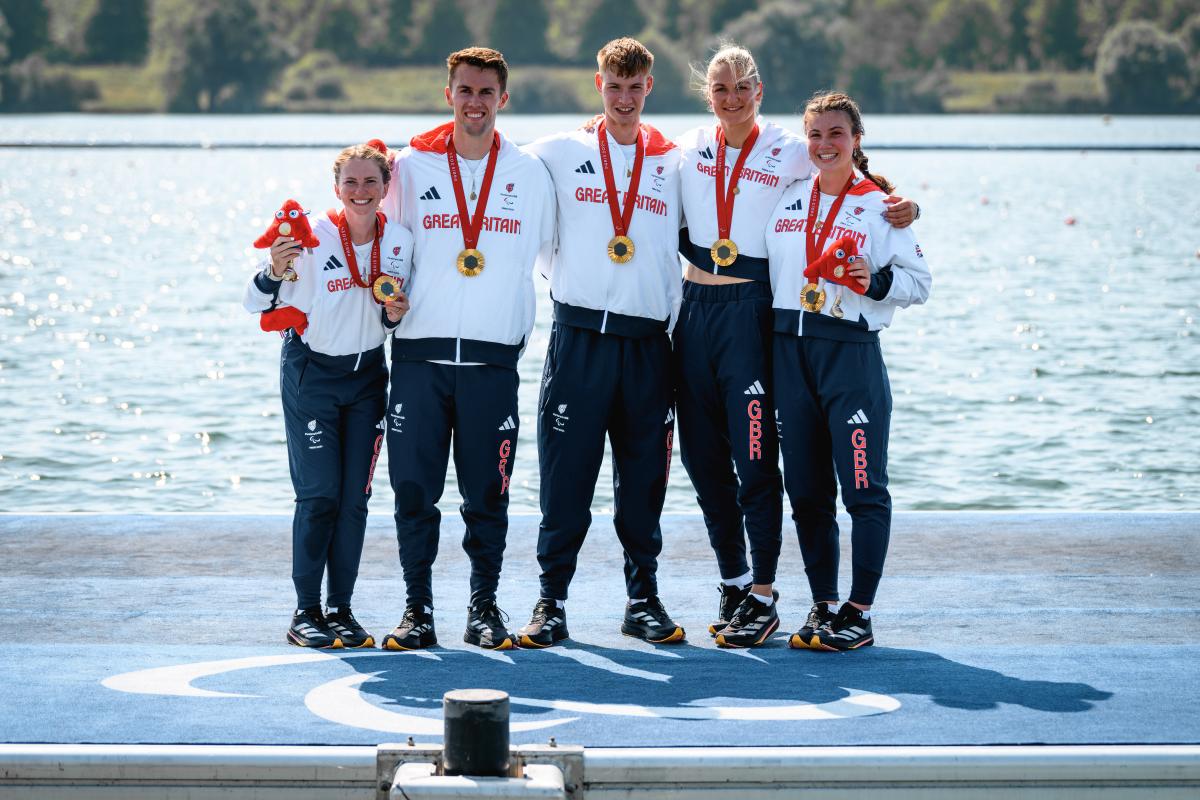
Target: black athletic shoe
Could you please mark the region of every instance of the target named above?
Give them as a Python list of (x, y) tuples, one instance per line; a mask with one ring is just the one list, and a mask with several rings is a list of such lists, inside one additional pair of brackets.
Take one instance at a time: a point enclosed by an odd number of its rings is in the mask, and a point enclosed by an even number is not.
[[(733, 587), (722, 584), (718, 586), (721, 595), (718, 610), (718, 619), (707, 627), (710, 635), (715, 636), (727, 627), (733, 615), (744, 600), (750, 596), (752, 586), (740, 587)], [(772, 590), (773, 599), (777, 602), (779, 598), (778, 590)]]
[(466, 630), (464, 634), (464, 642), (486, 649), (499, 650), (506, 650), (514, 648), (514, 641), (505, 624), (509, 618), (497, 605), (494, 599), (479, 601), (468, 609), (468, 617)]
[(432, 614), (426, 610), (424, 606), (415, 606), (411, 605), (406, 607), (401, 623), (386, 636), (381, 644), (384, 649), (396, 651), (410, 651), (435, 646), (437, 642)]
[(780, 623), (776, 604), (767, 605), (749, 593), (745, 600), (739, 605), (727, 627), (717, 634), (716, 643), (719, 647), (734, 648), (747, 648), (762, 645), (778, 628)]
[(621, 629), (623, 634), (657, 644), (678, 643), (685, 641), (685, 631), (671, 619), (658, 597), (651, 597), (646, 600), (631, 604), (627, 604)]
[(813, 605), (807, 617), (804, 625), (789, 638), (789, 646), (794, 649), (807, 649), (815, 646), (817, 632), (820, 628), (833, 620), (836, 615), (825, 602), (818, 602)]
[(295, 611), (291, 625), (287, 633), (287, 641), (294, 645), (302, 647), (335, 649), (343, 647), (343, 643), (329, 627), (319, 605), (309, 608)]
[(815, 639), (809, 644), (817, 649), (844, 651), (872, 645), (874, 643), (871, 620), (862, 616), (862, 612), (849, 603), (844, 603), (833, 620), (820, 628)]
[(751, 586), (739, 587), (720, 584), (718, 588), (720, 595), (716, 620), (707, 627), (710, 635), (715, 636), (728, 625), (739, 605), (749, 596)]
[(555, 599), (541, 597), (534, 608), (530, 622), (518, 630), (518, 642), (521, 647), (538, 648), (548, 647), (569, 637), (566, 619), (565, 608), (559, 607)]
[(349, 605), (326, 610), (325, 619), (329, 627), (338, 637), (345, 648), (373, 648), (375, 644), (373, 636), (362, 627), (355, 618)]

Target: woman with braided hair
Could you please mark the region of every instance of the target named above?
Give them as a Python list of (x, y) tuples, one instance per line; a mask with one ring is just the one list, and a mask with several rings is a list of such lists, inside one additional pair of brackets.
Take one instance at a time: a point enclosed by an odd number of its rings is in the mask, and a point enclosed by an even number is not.
[[(884, 200), (892, 185), (869, 170), (861, 145), (864, 130), (859, 106), (844, 93), (815, 94), (803, 112), (807, 149), (818, 173), (785, 189), (767, 226), (774, 317), (773, 366), (775, 385), (775, 415), (784, 469), (784, 484), (792, 509), (814, 604), (804, 625), (789, 640), (793, 648), (849, 650), (874, 644), (870, 610), (878, 587), (890, 535), (891, 499), (887, 487), (887, 449), (892, 403), (890, 385), (879, 342), (879, 331), (890, 325), (895, 309), (926, 302), (932, 279), (911, 229), (896, 229), (883, 218)], [(837, 485), (852, 521), (852, 582), (848, 600), (838, 608), (839, 531), (836, 519)]]

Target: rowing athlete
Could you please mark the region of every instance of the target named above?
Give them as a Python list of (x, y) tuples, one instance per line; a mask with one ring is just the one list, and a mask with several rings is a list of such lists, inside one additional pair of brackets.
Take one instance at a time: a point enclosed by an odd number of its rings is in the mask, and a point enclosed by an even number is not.
[(495, 129), (496, 114), (506, 104), (508, 67), (500, 52), (476, 46), (449, 55), (445, 97), (454, 119), (414, 138), (393, 164), (393, 182), (385, 206), (415, 233), (414, 274), (422, 287), (393, 337), (391, 384), (387, 413), (387, 440), (400, 559), (408, 592), (402, 620), (384, 640), (385, 649), (412, 650), (436, 645), (431, 571), (439, 545), (440, 515), (437, 505), (443, 492), (452, 443), (465, 527), (463, 546), (470, 560), (470, 600), (464, 641), (485, 649), (508, 649), (515, 645), (496, 597), (508, 527), (509, 490), (519, 429), (517, 364), (534, 324), (535, 295), (532, 275), (536, 258), (550, 258), (554, 232), (553, 192), (545, 169), (537, 158), (521, 151)]
[(685, 631), (672, 620), (658, 596), (657, 559), (662, 547), (660, 522), (672, 450), (673, 422), (669, 332), (676, 318), (680, 294), (679, 263), (675, 245), (679, 224), (678, 148), (641, 120), (642, 107), (653, 86), (653, 55), (638, 40), (622, 38), (608, 42), (598, 51), (595, 86), (603, 101), (603, 118), (594, 127), (541, 139), (528, 148), (545, 162), (553, 181), (558, 213), (557, 248), (548, 273), (555, 311), (538, 406), (541, 520), (538, 543), (540, 594), (529, 623), (518, 631), (522, 647), (547, 647), (568, 637), (565, 605), (579, 552), (591, 522), (590, 508), (607, 438), (612, 450), (615, 529), (624, 551), (626, 594), (621, 632), (655, 643), (683, 642)]
[[(814, 95), (803, 112), (808, 153), (819, 172), (787, 188), (769, 218), (767, 239), (773, 300), (775, 407), (786, 486), (814, 604), (804, 625), (789, 639), (793, 649), (850, 650), (874, 644), (871, 611), (890, 539), (891, 500), (887, 485), (887, 450), (892, 404), (891, 389), (879, 342), (879, 331), (889, 326), (896, 309), (927, 301), (932, 277), (911, 229), (894, 228), (882, 217), (891, 184), (868, 170), (868, 159), (860, 147), (864, 130), (858, 105), (844, 93)], [(852, 522), (853, 571), (848, 602), (838, 605), (839, 530), (835, 515), (838, 485)]]
[[(374, 469), (383, 441), (382, 421), (387, 388), (387, 370), (382, 346), (389, 327), (399, 323), (407, 310), (413, 239), (409, 230), (378, 212), (391, 176), (384, 153), (367, 144), (344, 149), (334, 162), (334, 191), (344, 208), (317, 219), (312, 228), (320, 243), (309, 250), (287, 236), (279, 236), (271, 246), (269, 263), (248, 282), (243, 305), (250, 313), (290, 311), (282, 348), (280, 382), (291, 477), (295, 493), (292, 546), (292, 576), (298, 603), (286, 639), (294, 645), (320, 648), (373, 647), (376, 639), (357, 622), (350, 607), (360, 562)], [(321, 583), (327, 575), (326, 610), (321, 608)], [(291, 265), (295, 281), (283, 280)]]

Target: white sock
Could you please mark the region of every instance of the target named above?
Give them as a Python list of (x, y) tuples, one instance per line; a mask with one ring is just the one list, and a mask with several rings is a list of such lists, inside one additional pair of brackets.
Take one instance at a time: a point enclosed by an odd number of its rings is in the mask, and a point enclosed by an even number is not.
[(861, 615), (863, 619), (871, 619), (871, 612), (868, 610), (860, 610)]
[(424, 606), (424, 612), (428, 614), (432, 614), (433, 610), (432, 607), (426, 606)]
[(746, 573), (738, 577), (730, 579), (722, 579), (722, 585), (731, 586), (739, 588), (743, 588), (752, 585), (752, 572), (746, 572)]
[(555, 601), (556, 605), (559, 609), (565, 609), (565, 601), (556, 599)]
[(774, 600), (773, 595), (768, 595), (764, 596), (752, 592), (751, 595), (756, 599), (765, 605), (770, 606), (774, 605)]
[(647, 598), (629, 598), (628, 605), (631, 606), (638, 603), (645, 602)]

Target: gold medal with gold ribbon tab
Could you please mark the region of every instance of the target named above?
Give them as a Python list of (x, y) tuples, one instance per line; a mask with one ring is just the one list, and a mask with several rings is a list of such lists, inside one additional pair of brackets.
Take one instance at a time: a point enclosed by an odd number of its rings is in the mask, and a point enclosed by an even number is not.
[(456, 267), (464, 277), (476, 277), (484, 269), (485, 263), (484, 255), (477, 247), (484, 220), (488, 198), (497, 163), (500, 146), (500, 138), (498, 132), (494, 132), (492, 145), (489, 152), (487, 165), (473, 216), (468, 215), (461, 173), (459, 168), (452, 134), (447, 142), (447, 159), (459, 215), (459, 222), (465, 248), (457, 256)]

